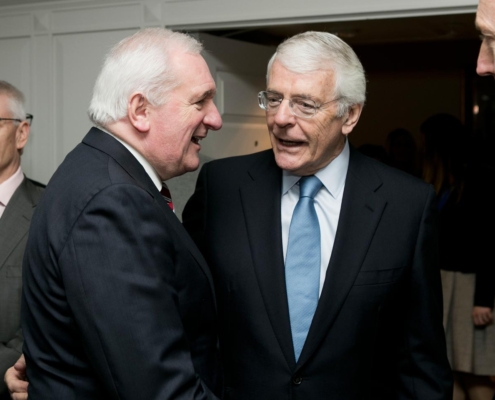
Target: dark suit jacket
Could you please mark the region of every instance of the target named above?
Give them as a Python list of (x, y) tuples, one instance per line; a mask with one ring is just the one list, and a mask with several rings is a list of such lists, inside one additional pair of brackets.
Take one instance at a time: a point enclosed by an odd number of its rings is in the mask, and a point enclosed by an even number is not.
[(22, 322), (30, 399), (147, 399), (212, 399), (221, 391), (214, 296), (211, 275), (200, 253), (142, 167), (123, 145), (105, 133), (93, 128), (76, 148), (67, 156), (50, 181), (33, 218), (24, 261)]
[(437, 246), (434, 216), (434, 190), (419, 180), (368, 158), (352, 149), (334, 247), (320, 300), (304, 347), (296, 365), (293, 349), (287, 301), (281, 233), (281, 170), (277, 167), (271, 150), (251, 155), (214, 161), (202, 167), (195, 193), (187, 205), (183, 217), (184, 225), (204, 252), (213, 275), (218, 297), (221, 332), (220, 340), (225, 370), (226, 399), (287, 400), (329, 399), (336, 400), (388, 399), (451, 400), (451, 374), (446, 355), (442, 319), (441, 289), (437, 261)]
[[(2, 378), (7, 369), (11, 367), (19, 357), (22, 351), (21, 316), (22, 263), (32, 215), (43, 191), (43, 187), (25, 177), (11, 198), (0, 220), (0, 374)], [(7, 392), (4, 381), (0, 378), (0, 394)]]

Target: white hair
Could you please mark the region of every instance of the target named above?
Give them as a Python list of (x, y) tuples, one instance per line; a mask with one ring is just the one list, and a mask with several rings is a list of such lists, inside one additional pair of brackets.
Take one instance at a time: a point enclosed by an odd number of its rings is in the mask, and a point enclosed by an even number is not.
[(335, 35), (325, 32), (308, 31), (294, 36), (281, 43), (268, 63), (267, 76), (268, 81), (273, 63), (275, 59), (292, 72), (302, 74), (322, 70), (334, 71), (335, 79), (333, 97), (339, 98), (337, 116), (342, 118), (348, 111), (349, 107), (356, 104), (363, 105), (366, 99), (366, 80), (363, 67), (357, 56), (350, 46)]
[(95, 124), (103, 127), (107, 124), (124, 118), (127, 114), (128, 101), (132, 93), (139, 92), (154, 106), (160, 106), (164, 104), (168, 93), (180, 83), (176, 77), (176, 73), (171, 66), (170, 57), (173, 52), (179, 50), (185, 53), (200, 54), (203, 48), (202, 44), (197, 40), (189, 35), (160, 28), (148, 28), (139, 31), (130, 37), (124, 39), (114, 46), (107, 55), (93, 90), (93, 96), (88, 111), (89, 117)]
[[(25, 99), (23, 93), (18, 89), (16, 87), (5, 81), (0, 80), (0, 95), (6, 95), (8, 99), (8, 107), (12, 115), (11, 117), (15, 119), (25, 120), (26, 118), (25, 105), (24, 107)], [(20, 122), (12, 121), (17, 124)]]

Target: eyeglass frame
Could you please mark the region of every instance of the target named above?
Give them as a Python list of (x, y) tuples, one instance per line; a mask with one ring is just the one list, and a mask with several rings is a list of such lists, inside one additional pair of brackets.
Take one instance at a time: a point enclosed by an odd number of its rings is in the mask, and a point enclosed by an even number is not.
[(28, 113), (27, 113), (25, 118), (24, 120), (20, 119), (10, 118), (0, 118), (0, 122), (3, 121), (13, 121), (20, 122), (27, 121), (29, 125), (30, 126), (31, 126), (33, 118), (33, 115)]
[[(343, 97), (339, 97), (327, 102), (319, 104), (313, 99), (299, 96), (297, 96), (288, 99), (289, 103), (289, 108), (292, 114), (297, 117), (310, 119), (314, 117), (320, 109), (320, 108), (325, 105), (339, 100)], [(314, 103), (313, 109), (314, 111), (311, 115), (299, 115), (294, 112), (294, 99), (300, 99), (309, 102)], [(279, 94), (275, 92), (263, 91), (258, 92), (258, 103), (259, 107), (267, 112), (277, 111), (285, 97), (281, 96), (280, 101), (277, 107), (273, 110), (268, 110), (270, 109), (264, 107), (262, 99), (270, 93), (274, 93), (272, 94), (277, 95)]]

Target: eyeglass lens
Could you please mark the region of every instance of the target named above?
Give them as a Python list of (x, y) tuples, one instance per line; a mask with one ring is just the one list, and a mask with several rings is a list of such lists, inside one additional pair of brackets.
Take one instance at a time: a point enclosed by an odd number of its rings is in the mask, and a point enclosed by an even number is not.
[[(316, 103), (310, 99), (306, 99), (298, 97), (294, 97), (289, 100), (289, 106), (292, 113), (297, 116), (304, 117), (309, 117), (313, 116), (316, 112), (317, 108)], [(263, 91), (258, 94), (260, 107), (268, 112), (272, 112), (277, 110), (283, 100), (282, 96), (272, 93)]]

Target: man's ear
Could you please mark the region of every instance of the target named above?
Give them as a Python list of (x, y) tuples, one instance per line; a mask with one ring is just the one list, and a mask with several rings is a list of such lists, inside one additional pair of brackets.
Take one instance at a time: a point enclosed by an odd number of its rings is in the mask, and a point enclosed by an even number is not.
[(149, 113), (149, 109), (150, 105), (146, 98), (140, 93), (133, 93), (130, 98), (128, 104), (128, 117), (130, 122), (134, 128), (140, 132), (148, 132), (150, 128)]
[(344, 123), (342, 127), (342, 133), (346, 136), (350, 134), (356, 125), (360, 117), (363, 108), (363, 104), (357, 104), (350, 107), (349, 108), (346, 116), (344, 116)]
[(28, 140), (30, 132), (30, 126), (28, 122), (26, 121), (22, 121), (19, 125), (16, 130), (16, 147), (18, 151), (22, 151), (22, 150), (25, 146)]

